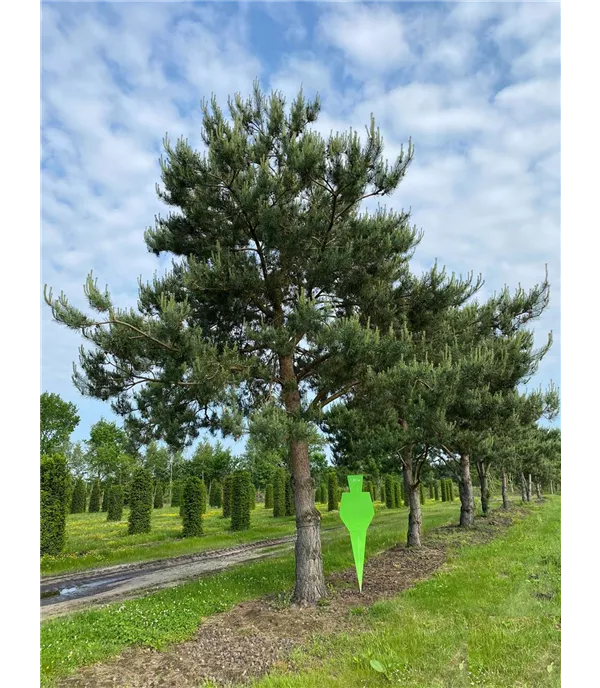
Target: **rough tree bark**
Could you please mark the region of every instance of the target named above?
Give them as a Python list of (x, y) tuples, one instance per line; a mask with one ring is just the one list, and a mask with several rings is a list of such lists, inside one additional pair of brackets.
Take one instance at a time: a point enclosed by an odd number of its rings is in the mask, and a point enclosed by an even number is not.
[(475, 510), (473, 488), (470, 471), (470, 456), (466, 453), (460, 455), (460, 470), (459, 493), (461, 504), (460, 519), (459, 523), (460, 527), (469, 527), (473, 525), (474, 521)]
[(489, 506), (488, 475), (488, 467), (484, 462), (480, 461), (476, 463), (480, 484), (481, 498), (482, 510), (484, 515), (487, 514)]
[[(295, 547), (295, 585), (292, 597), (292, 603), (301, 606), (313, 605), (327, 595), (323, 570), (320, 531), (320, 515), (314, 503), (314, 483), (311, 476), (307, 441), (292, 440), (290, 447), (292, 478), (296, 515), (297, 537)], [(291, 357), (280, 357), (280, 369), (283, 386), (284, 405), (288, 413), (296, 415), (300, 408), (300, 395)]]
[(504, 470), (502, 473), (502, 503), (504, 511), (509, 509), (508, 492), (508, 478), (507, 474)]
[(403, 475), (405, 492), (408, 496), (409, 508), (409, 514), (407, 536), (407, 547), (421, 547), (421, 530), (422, 520), (421, 507), (419, 495), (419, 480), (416, 478), (413, 463), (412, 448), (408, 448), (404, 453), (403, 462)]
[(527, 496), (527, 485), (525, 477), (523, 472), (521, 472), (521, 487), (522, 501), (524, 502), (528, 501)]

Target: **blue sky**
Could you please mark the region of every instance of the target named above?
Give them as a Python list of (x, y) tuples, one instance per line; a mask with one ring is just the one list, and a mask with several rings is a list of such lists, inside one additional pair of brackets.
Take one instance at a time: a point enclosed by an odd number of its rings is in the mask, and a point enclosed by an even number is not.
[[(235, 90), (247, 95), (256, 76), (265, 89), (277, 88), (293, 98), (301, 83), (309, 94), (319, 91), (324, 109), (316, 127), (324, 133), (353, 127), (362, 132), (373, 112), (391, 159), (411, 136), (416, 157), (404, 182), (386, 203), (397, 208), (411, 208), (414, 223), (425, 233), (412, 265), (415, 272), (427, 269), (436, 259), (456, 273), (481, 272), (485, 279), (484, 296), (507, 285), (528, 287), (541, 280), (547, 263), (552, 289), (550, 308), (534, 328), (540, 345), (553, 329), (555, 345), (543, 362), (533, 384), (560, 383), (560, 5), (553, 3), (243, 3), (55, 3), (42, 5), (42, 282), (64, 291), (75, 305), (85, 306), (82, 286), (91, 268), (101, 285), (107, 284), (118, 306), (135, 306), (138, 276), (149, 280), (155, 271), (162, 272), (167, 261), (153, 257), (145, 248), (143, 232), (162, 208), (154, 189), (160, 178), (158, 158), (166, 131), (173, 140), (182, 134), (200, 149), (200, 100), (214, 92), (222, 105)], [(72, 439), (85, 439), (94, 421), (113, 417), (108, 404), (81, 397), (70, 382), (81, 338), (52, 321), (48, 307), (42, 305), (42, 390), (56, 392), (79, 407), (81, 422)]]

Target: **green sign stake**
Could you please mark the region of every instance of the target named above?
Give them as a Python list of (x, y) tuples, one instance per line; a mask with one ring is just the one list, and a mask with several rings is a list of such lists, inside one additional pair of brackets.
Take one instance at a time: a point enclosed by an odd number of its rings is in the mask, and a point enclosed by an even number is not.
[(350, 492), (342, 493), (340, 509), (340, 517), (350, 534), (352, 548), (360, 591), (362, 592), (362, 584), (367, 530), (374, 516), (374, 509), (370, 492), (362, 492), (363, 475), (351, 475), (347, 477)]

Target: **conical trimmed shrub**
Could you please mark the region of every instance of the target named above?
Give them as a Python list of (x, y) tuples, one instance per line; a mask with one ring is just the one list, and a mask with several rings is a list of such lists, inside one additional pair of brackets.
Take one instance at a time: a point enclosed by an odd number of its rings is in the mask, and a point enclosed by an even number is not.
[(439, 481), (435, 481), (434, 486), (434, 496), (435, 500), (440, 500), (440, 485)]
[(219, 481), (213, 480), (211, 483), (209, 498), (209, 503), (211, 507), (217, 508), (221, 508), (223, 499), (222, 487)]
[(68, 511), (68, 473), (66, 460), (63, 455), (56, 454), (41, 456), (40, 481), (40, 555), (58, 555), (64, 548), (67, 511)]
[(422, 481), (419, 485), (419, 492), (420, 504), (425, 504), (425, 490)]
[(256, 508), (256, 488), (254, 484), (250, 483), (249, 484), (249, 506), (252, 511)]
[(173, 483), (172, 489), (171, 500), (171, 507), (181, 506), (182, 502), (183, 487), (182, 483), (178, 481), (178, 482)]
[(385, 504), (388, 509), (392, 509), (396, 507), (395, 501), (395, 497), (394, 480), (392, 475), (385, 475)]
[(408, 506), (408, 500), (404, 488), (403, 490), (404, 483), (399, 480), (396, 480), (394, 485), (395, 493), (395, 499), (396, 507), (400, 508), (404, 500), (404, 506)]
[(222, 506), (223, 512), (222, 514), (223, 518), (228, 518), (231, 516), (232, 500), (232, 486), (233, 476), (230, 474), (225, 477), (223, 484), (223, 499)]
[(70, 512), (73, 514), (84, 513), (86, 509), (86, 489), (85, 484), (82, 478), (78, 478), (75, 482), (73, 489), (71, 500), (71, 505)]
[(338, 494), (338, 489), (337, 476), (334, 471), (330, 471), (328, 475), (328, 511), (334, 511), (338, 510), (339, 499)]
[(100, 511), (100, 500), (101, 496), (100, 489), (100, 483), (97, 478), (93, 483), (90, 498), (88, 511), (91, 513), (96, 513)]
[(157, 482), (155, 487), (154, 494), (154, 505), (153, 503), (154, 508), (163, 508), (163, 490), (161, 482)]
[(285, 515), (290, 516), (295, 515), (295, 504), (293, 488), (292, 480), (291, 476), (287, 475), (285, 483)]
[(277, 518), (284, 517), (286, 512), (285, 503), (285, 487), (286, 475), (284, 469), (278, 468), (275, 472), (273, 480), (273, 516)]
[(231, 511), (231, 530), (236, 531), (247, 530), (250, 526), (250, 500), (249, 496), (250, 476), (247, 471), (236, 471), (233, 475), (232, 488)]
[(273, 483), (267, 483), (265, 491), (265, 501), (264, 506), (268, 509), (273, 509), (273, 496), (274, 498), (273, 489)]
[(130, 494), (130, 509), (128, 525), (128, 530), (129, 534), (149, 533), (151, 529), (151, 516), (153, 504), (153, 494), (152, 477), (149, 471), (140, 467), (135, 471), (131, 485)]
[(108, 506), (107, 521), (119, 521), (122, 519), (123, 511), (123, 499), (124, 493), (122, 485), (113, 485), (110, 489), (110, 500)]
[(206, 488), (202, 480), (195, 476), (191, 476), (185, 481), (183, 492), (183, 526), (182, 537), (198, 537), (203, 535), (203, 507), (206, 502)]

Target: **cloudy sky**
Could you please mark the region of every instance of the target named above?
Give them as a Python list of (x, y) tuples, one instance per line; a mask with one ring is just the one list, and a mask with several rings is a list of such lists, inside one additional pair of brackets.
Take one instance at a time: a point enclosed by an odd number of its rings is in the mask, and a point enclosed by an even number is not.
[[(291, 98), (302, 84), (307, 93), (320, 92), (324, 110), (316, 126), (326, 134), (331, 130), (364, 129), (372, 112), (383, 134), (387, 154), (391, 159), (411, 137), (416, 155), (405, 181), (386, 203), (397, 208), (411, 208), (414, 223), (425, 232), (412, 266), (419, 273), (437, 260), (455, 273), (481, 272), (485, 280), (484, 296), (507, 285), (528, 287), (542, 280), (546, 263), (552, 287), (551, 306), (535, 328), (540, 345), (551, 329), (556, 340), (533, 383), (560, 382), (560, 11), (558, 3), (85, 3), (43, 4), (42, 10), (42, 282), (66, 293), (74, 304), (84, 307), (82, 284), (92, 268), (101, 286), (107, 284), (118, 306), (136, 305), (137, 278), (149, 279), (166, 264), (147, 253), (142, 234), (162, 207), (155, 194), (163, 136), (184, 137), (200, 147), (200, 101), (214, 93), (223, 105), (231, 92), (249, 93), (256, 76), (264, 89), (278, 88)], [(113, 416), (107, 404), (81, 397), (71, 383), (72, 363), (76, 359), (81, 338), (52, 321), (48, 306), (42, 305), (42, 391), (56, 392), (79, 407), (82, 420), (72, 439), (85, 439), (93, 422)]]

